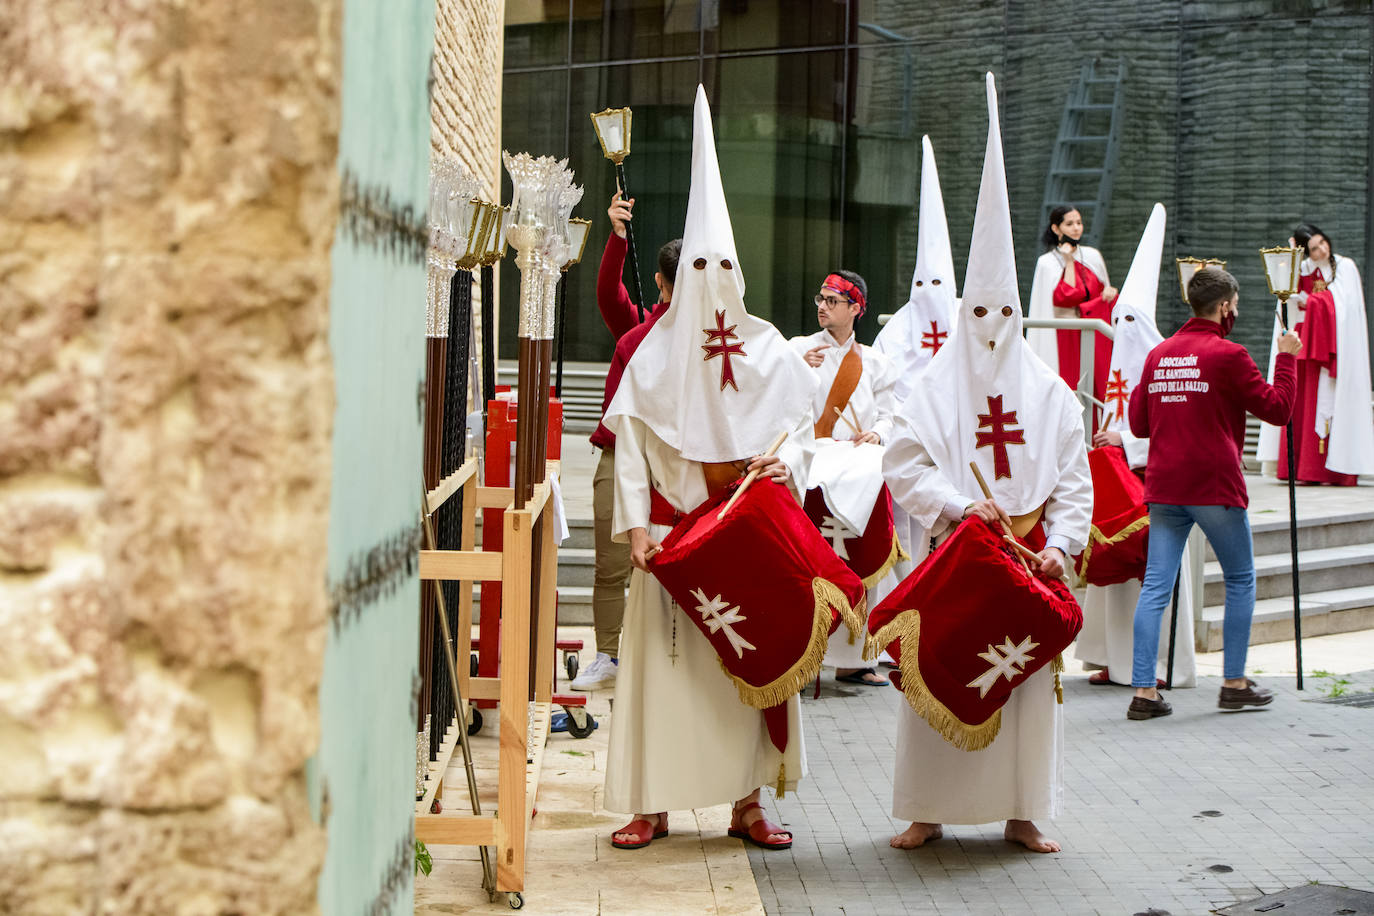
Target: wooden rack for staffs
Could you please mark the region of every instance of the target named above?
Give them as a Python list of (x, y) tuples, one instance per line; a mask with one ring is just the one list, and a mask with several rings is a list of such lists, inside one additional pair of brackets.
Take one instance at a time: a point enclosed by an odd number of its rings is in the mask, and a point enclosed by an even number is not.
[[(427, 494), (431, 513), (461, 490), (463, 544), (474, 545), (477, 510), (485, 508), (503, 509), (501, 550), (421, 550), (419, 565), (420, 579), (462, 583), (453, 649), (464, 662), (456, 666), (459, 691), (466, 707), (476, 700), (493, 700), (499, 703), (498, 803), (494, 814), (431, 813), (434, 800), (443, 798), (445, 774), (458, 743), (458, 728), (466, 728), (467, 708), (449, 725), (438, 758), (431, 763), (425, 796), (416, 804), (415, 837), (425, 843), (495, 847), (495, 892), (506, 893), (513, 909), (523, 905), (526, 842), (548, 734), (552, 701), (556, 607), (557, 542), (554, 537), (552, 479), (558, 472), (559, 462), (547, 461), (547, 473), (522, 508), (515, 508), (514, 488), (478, 486), (476, 458), (471, 458)], [(484, 581), (501, 582), (500, 670), (497, 677), (472, 677), (465, 657), (472, 626), (473, 584)], [(536, 555), (541, 568), (536, 578), (533, 565)]]

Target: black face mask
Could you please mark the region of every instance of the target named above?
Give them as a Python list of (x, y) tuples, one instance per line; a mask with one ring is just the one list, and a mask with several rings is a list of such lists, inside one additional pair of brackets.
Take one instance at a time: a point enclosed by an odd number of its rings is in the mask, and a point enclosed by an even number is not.
[(1058, 236), (1060, 244), (1067, 243), (1072, 247), (1076, 249), (1079, 245), (1079, 240), (1061, 234)]
[(1223, 337), (1228, 337), (1232, 330), (1236, 322), (1237, 317), (1237, 313), (1233, 311), (1222, 314), (1220, 319), (1221, 331)]

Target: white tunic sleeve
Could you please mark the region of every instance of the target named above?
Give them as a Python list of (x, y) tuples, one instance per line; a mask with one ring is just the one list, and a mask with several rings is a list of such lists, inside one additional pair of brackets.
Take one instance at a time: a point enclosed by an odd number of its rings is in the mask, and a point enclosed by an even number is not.
[(873, 385), (873, 393), (875, 417), (871, 430), (878, 435), (882, 444), (886, 445), (892, 436), (896, 403), (896, 384), (898, 372), (896, 362), (892, 360), (884, 360), (882, 370), (875, 379)]
[(1093, 499), (1091, 476), (1083, 433), (1082, 416), (1076, 408), (1076, 403), (1070, 394), (1063, 409), (1060, 432), (1059, 466), (1060, 474), (1047, 502), (1044, 516), (1046, 538), (1057, 536), (1066, 539), (1071, 545), (1070, 555), (1081, 552), (1086, 546), (1091, 526)]
[(811, 461), (815, 453), (815, 443), (813, 425), (809, 419), (804, 419), (802, 423), (789, 435), (777, 452), (778, 456), (788, 468), (791, 475), (789, 485), (800, 504), (808, 488), (808, 475)]
[(639, 419), (627, 416), (620, 421), (614, 453), (615, 473), (613, 528), (613, 542), (628, 542), (628, 531), (636, 527), (649, 528), (651, 479), (647, 454), (647, 429)]
[(957, 504), (965, 506), (974, 501), (965, 497), (936, 466), (934, 460), (903, 417), (896, 416), (892, 438), (884, 450), (883, 475), (894, 501), (932, 537), (937, 536), (947, 527), (949, 521), (942, 516), (946, 506)]
[(1119, 431), (1122, 438), (1122, 445), (1126, 455), (1128, 466), (1134, 469), (1141, 469), (1146, 466), (1149, 448), (1149, 439), (1135, 437), (1128, 428)]

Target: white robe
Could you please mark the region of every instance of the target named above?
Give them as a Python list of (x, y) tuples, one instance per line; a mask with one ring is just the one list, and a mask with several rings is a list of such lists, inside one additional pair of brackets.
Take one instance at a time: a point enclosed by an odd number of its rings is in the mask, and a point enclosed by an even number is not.
[[(1332, 255), (1336, 262), (1336, 279), (1331, 288), (1336, 312), (1338, 350), (1337, 357), (1337, 378), (1333, 381), (1325, 370), (1321, 372), (1314, 425), (1319, 437), (1329, 430), (1325, 466), (1331, 472), (1365, 476), (1374, 475), (1374, 414), (1371, 410), (1371, 374), (1364, 297), (1359, 272), (1353, 261), (1341, 255)], [(1277, 463), (1280, 427), (1262, 423), (1256, 455), (1269, 474)], [(1279, 326), (1276, 316), (1267, 379), (1272, 384)], [(1296, 303), (1290, 300), (1289, 313), (1290, 326), (1302, 321)], [(1320, 269), (1311, 260), (1303, 260), (1300, 270), (1304, 276)], [(1331, 280), (1329, 267), (1321, 270), (1324, 279)]]
[[(1063, 795), (1063, 707), (1055, 700), (1053, 673), (1047, 665), (1015, 689), (1002, 709), (1001, 728), (994, 742), (983, 750), (968, 752), (955, 748), (905, 703), (899, 705), (894, 773), (893, 816), (911, 822), (978, 824), (1010, 819), (1031, 820), (1055, 817), (1061, 808)], [(1046, 531), (1076, 531), (1084, 526), (1082, 516), (1091, 514), (1091, 482), (1081, 438), (1076, 449), (1070, 447), (1070, 438), (1083, 434), (1066, 413), (1061, 431), (1063, 472), (1044, 509)], [(927, 451), (900, 418), (889, 453), (887, 481), (895, 500), (913, 511), (949, 488)], [(954, 522), (946, 513), (933, 526), (940, 537), (953, 531)], [(1075, 552), (1084, 546), (1067, 534), (1062, 534)]]
[[(884, 444), (891, 435), (895, 406), (896, 366), (893, 361), (872, 347), (860, 344), (853, 335), (842, 345), (827, 330), (821, 330), (811, 335), (794, 337), (789, 342), (801, 356), (814, 347), (828, 345), (822, 364), (816, 370), (819, 380), (814, 406), (814, 419), (819, 420), (842, 360), (853, 346), (859, 346), (864, 369), (850, 401), (862, 430), (876, 432)], [(841, 626), (831, 635), (823, 665), (844, 669), (858, 669), (870, 666), (863, 658), (864, 639), (862, 633), (851, 641), (847, 627)], [(854, 434), (850, 426), (836, 418), (835, 439), (850, 439)], [(894, 575), (890, 573), (868, 592), (867, 606), (870, 611), (876, 603), (875, 590)], [(817, 447), (825, 447), (825, 440), (820, 440)], [(846, 419), (850, 419), (849, 409), (845, 408)], [(880, 464), (876, 475), (881, 476)]]
[[(775, 786), (781, 764), (785, 764), (787, 789), (793, 789), (806, 770), (799, 697), (788, 700), (789, 739), (785, 755), (772, 745), (761, 711), (742, 704), (735, 686), (722, 671), (716, 651), (653, 577), (637, 569), (632, 572), (622, 634), (605, 785), (604, 807), (615, 812), (642, 813), (699, 808), (736, 801), (763, 785)], [(686, 512), (708, 498), (701, 465), (684, 459), (636, 418), (624, 417), (617, 432), (614, 538), (624, 542), (631, 527), (646, 527), (652, 539), (660, 542), (671, 528), (648, 523), (650, 482), (670, 503)], [(809, 419), (778, 452), (797, 481), (803, 481), (812, 438)], [(764, 480), (755, 486), (779, 486)]]
[[(1129, 687), (1132, 679), (1134, 636), (1134, 616), (1142, 581), (1134, 579), (1123, 583), (1103, 587), (1087, 585), (1082, 602), (1084, 624), (1075, 644), (1075, 658), (1087, 664), (1106, 667), (1113, 683)], [(1185, 546), (1180, 571), (1178, 619), (1175, 638), (1174, 687), (1196, 687), (1196, 666), (1189, 550)], [(1128, 462), (1132, 468), (1143, 468), (1147, 461), (1149, 440), (1134, 437), (1127, 429), (1120, 432)], [(1166, 679), (1169, 633), (1167, 629), (1161, 628), (1156, 670), (1158, 679)], [(1166, 609), (1166, 621), (1171, 610)]]
[[(803, 356), (811, 349), (824, 345), (831, 348), (824, 352), (822, 364), (814, 369), (819, 381), (813, 399), (813, 420), (818, 420), (843, 359), (854, 345), (859, 346), (864, 370), (849, 403), (857, 414), (863, 430), (876, 432), (884, 444), (890, 439), (895, 408), (895, 386), (897, 379), (897, 367), (891, 359), (872, 347), (858, 343), (854, 334), (842, 345), (827, 330), (821, 330), (813, 334), (790, 338), (789, 343), (798, 354)], [(848, 423), (835, 418), (835, 438), (851, 438), (854, 434)], [(853, 421), (846, 407), (845, 414), (846, 421)]]
[[(1062, 278), (1065, 267), (1064, 257), (1056, 250), (1050, 250), (1041, 255), (1037, 261), (1033, 278), (1027, 317), (1037, 319), (1080, 317), (1075, 309), (1064, 309), (1053, 306), (1053, 292)], [(1049, 328), (1031, 328), (1026, 331), (1026, 338), (1032, 349), (1055, 373), (1059, 374), (1057, 331)], [(1110, 284), (1105, 263), (1100, 252), (1091, 246), (1081, 245), (1076, 249), (1075, 260), (1092, 271), (1105, 286)]]

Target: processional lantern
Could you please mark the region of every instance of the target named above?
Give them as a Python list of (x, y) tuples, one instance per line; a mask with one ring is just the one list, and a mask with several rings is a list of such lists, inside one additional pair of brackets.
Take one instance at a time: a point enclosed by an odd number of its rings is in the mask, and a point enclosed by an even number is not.
[(1228, 261), (1212, 258), (1203, 259), (1194, 257), (1176, 258), (1176, 266), (1178, 274), (1182, 299), (1186, 305), (1188, 301), (1187, 287), (1193, 276), (1199, 270), (1205, 267), (1216, 267), (1224, 270)]
[(505, 235), (517, 252), (515, 263), (521, 274), (517, 332), (519, 337), (515, 505), (520, 508), (532, 494), (534, 485), (544, 479), (553, 340), (557, 315), (558, 283), (569, 254), (568, 221), (573, 207), (581, 200), (583, 189), (573, 184), (573, 175), (565, 160), (558, 161), (546, 156), (535, 158), (526, 153), (502, 155), (512, 181), (511, 221)]
[[(465, 458), (467, 404), (471, 318), (472, 250), (481, 240), (484, 205), (476, 199), (482, 184), (453, 158), (442, 157), (435, 160), (430, 177), (427, 261), (425, 404), (423, 434), (423, 480), (425, 490), (432, 490), (442, 479), (457, 470)], [(421, 592), (421, 626), (419, 663), (422, 679), (417, 725), (417, 796), (423, 794), (425, 777), (457, 712), (448, 671), (439, 661), (442, 657), (434, 623), (439, 590), (452, 589), (452, 584), (424, 583)], [(461, 530), (453, 504), (439, 506), (435, 512), (436, 545), (442, 549), (461, 549)]]
[(569, 257), (562, 267), (564, 271), (580, 262), (583, 256), (590, 231), (591, 225), (590, 220), (573, 218), (567, 221), (567, 235), (569, 242)]
[[(1260, 250), (1263, 262), (1269, 292), (1286, 305), (1287, 299), (1298, 291), (1299, 271), (1302, 250), (1295, 247), (1279, 246)], [(1287, 326), (1286, 315), (1283, 325)]]
[(590, 220), (574, 218), (567, 221), (568, 254), (561, 268), (563, 276), (560, 277), (558, 289), (557, 333), (555, 355), (555, 368), (554, 395), (561, 399), (563, 391), (564, 346), (566, 327), (566, 270), (580, 262), (583, 256), (591, 225)]
[[(628, 200), (631, 196), (625, 177), (624, 160), (630, 154), (632, 110), (626, 107), (615, 109), (609, 108), (590, 115), (604, 156), (614, 164), (618, 187), (624, 200)], [(643, 322), (645, 318), (645, 305), (643, 287), (641, 283), (633, 227), (631, 222), (626, 228), (627, 251), (639, 321)]]
[[(1279, 300), (1277, 313), (1282, 331), (1289, 330), (1287, 300), (1298, 292), (1300, 263), (1302, 259), (1302, 249), (1288, 245), (1260, 249), (1266, 281), (1270, 293)], [(1296, 469), (1294, 427), (1290, 416), (1286, 429), (1287, 480), (1290, 506), (1290, 544), (1296, 665), (1298, 690), (1303, 688), (1300, 599), (1296, 511)]]

